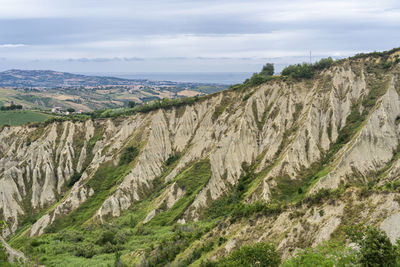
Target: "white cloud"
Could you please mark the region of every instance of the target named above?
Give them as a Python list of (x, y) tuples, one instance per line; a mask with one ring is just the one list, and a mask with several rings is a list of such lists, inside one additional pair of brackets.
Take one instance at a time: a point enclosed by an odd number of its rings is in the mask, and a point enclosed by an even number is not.
[(24, 44), (0, 44), (0, 48), (14, 48), (27, 46)]

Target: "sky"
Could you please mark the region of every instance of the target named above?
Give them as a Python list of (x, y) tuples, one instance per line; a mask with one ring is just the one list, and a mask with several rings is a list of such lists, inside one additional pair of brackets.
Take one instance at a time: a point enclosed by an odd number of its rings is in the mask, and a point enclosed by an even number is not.
[(310, 50), (313, 61), (326, 57), (343, 58), (357, 53), (388, 50), (400, 46), (400, 0), (329, 0), (325, 1), (305, 0), (131, 0), (0, 0), (0, 71), (14, 68), (23, 69), (50, 69), (73, 72), (256, 72), (267, 62), (275, 63), (277, 70), (288, 64), (310, 61)]

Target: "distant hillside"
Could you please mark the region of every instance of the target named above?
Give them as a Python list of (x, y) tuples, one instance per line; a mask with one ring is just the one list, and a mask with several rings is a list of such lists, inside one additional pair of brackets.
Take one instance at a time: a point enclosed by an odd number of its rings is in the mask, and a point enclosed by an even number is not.
[(126, 79), (111, 77), (81, 75), (47, 70), (9, 70), (0, 73), (0, 106), (14, 103), (23, 105), (26, 108), (32, 108), (49, 109), (56, 106), (64, 108), (72, 108), (87, 111), (99, 109), (121, 107), (126, 105), (130, 101), (134, 101), (140, 103), (163, 98), (175, 98), (213, 93), (228, 88), (224, 85), (201, 83), (190, 83), (167, 81), (152, 81), (144, 79)]
[(113, 77), (91, 76), (46, 70), (22, 70), (14, 69), (0, 72), (0, 86), (7, 87), (45, 87), (49, 88), (60, 87), (69, 87), (92, 86), (119, 85), (132, 85), (142, 83), (147, 80), (134, 80), (117, 78)]

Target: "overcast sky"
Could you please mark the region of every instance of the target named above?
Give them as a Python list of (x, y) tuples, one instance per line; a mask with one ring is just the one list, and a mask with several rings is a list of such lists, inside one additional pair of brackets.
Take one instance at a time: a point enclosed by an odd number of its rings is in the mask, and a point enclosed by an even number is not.
[(326, 56), (345, 57), (360, 52), (388, 50), (400, 46), (400, 0), (334, 0), (330, 1), (302, 0), (291, 1), (249, 0), (0, 0), (0, 70), (15, 68), (28, 69), (50, 69), (75, 72), (201, 72), (257, 72), (265, 62), (275, 62), (279, 68), (286, 64), (308, 60), (310, 49), (314, 60)]

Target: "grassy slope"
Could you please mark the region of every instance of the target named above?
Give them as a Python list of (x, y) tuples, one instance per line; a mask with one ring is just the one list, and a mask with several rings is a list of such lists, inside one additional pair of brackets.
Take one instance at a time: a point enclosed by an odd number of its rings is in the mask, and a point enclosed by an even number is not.
[[(95, 212), (109, 194), (126, 174), (129, 165), (124, 164), (114, 167), (111, 162), (103, 164), (88, 183), (90, 187), (94, 188), (95, 194), (79, 208), (70, 214), (57, 221), (47, 231), (48, 233), (40, 237), (32, 238), (25, 236), (11, 243), (15, 247), (22, 250), (36, 261), (48, 266), (106, 266), (113, 265), (115, 260), (115, 249), (120, 250), (123, 255), (133, 251), (141, 253), (149, 250), (162, 240), (168, 240), (173, 236), (176, 221), (193, 200), (195, 196), (207, 182), (211, 175), (210, 164), (208, 160), (202, 160), (190, 166), (173, 180), (186, 190), (186, 194), (169, 210), (159, 214), (149, 223), (144, 225), (141, 223), (149, 212), (154, 208), (153, 195), (146, 199), (135, 204), (120, 217), (115, 219), (104, 225), (98, 225), (90, 220)], [(210, 227), (210, 223), (193, 224), (193, 230), (188, 230), (188, 234), (194, 235), (198, 233), (207, 232)], [(109, 244), (99, 244), (99, 239), (106, 231), (111, 231), (116, 238)], [(82, 251), (94, 251), (95, 257), (76, 256), (77, 252)], [(125, 257), (124, 261), (133, 264), (137, 259), (137, 257)], [(160, 192), (165, 188), (161, 187)]]

